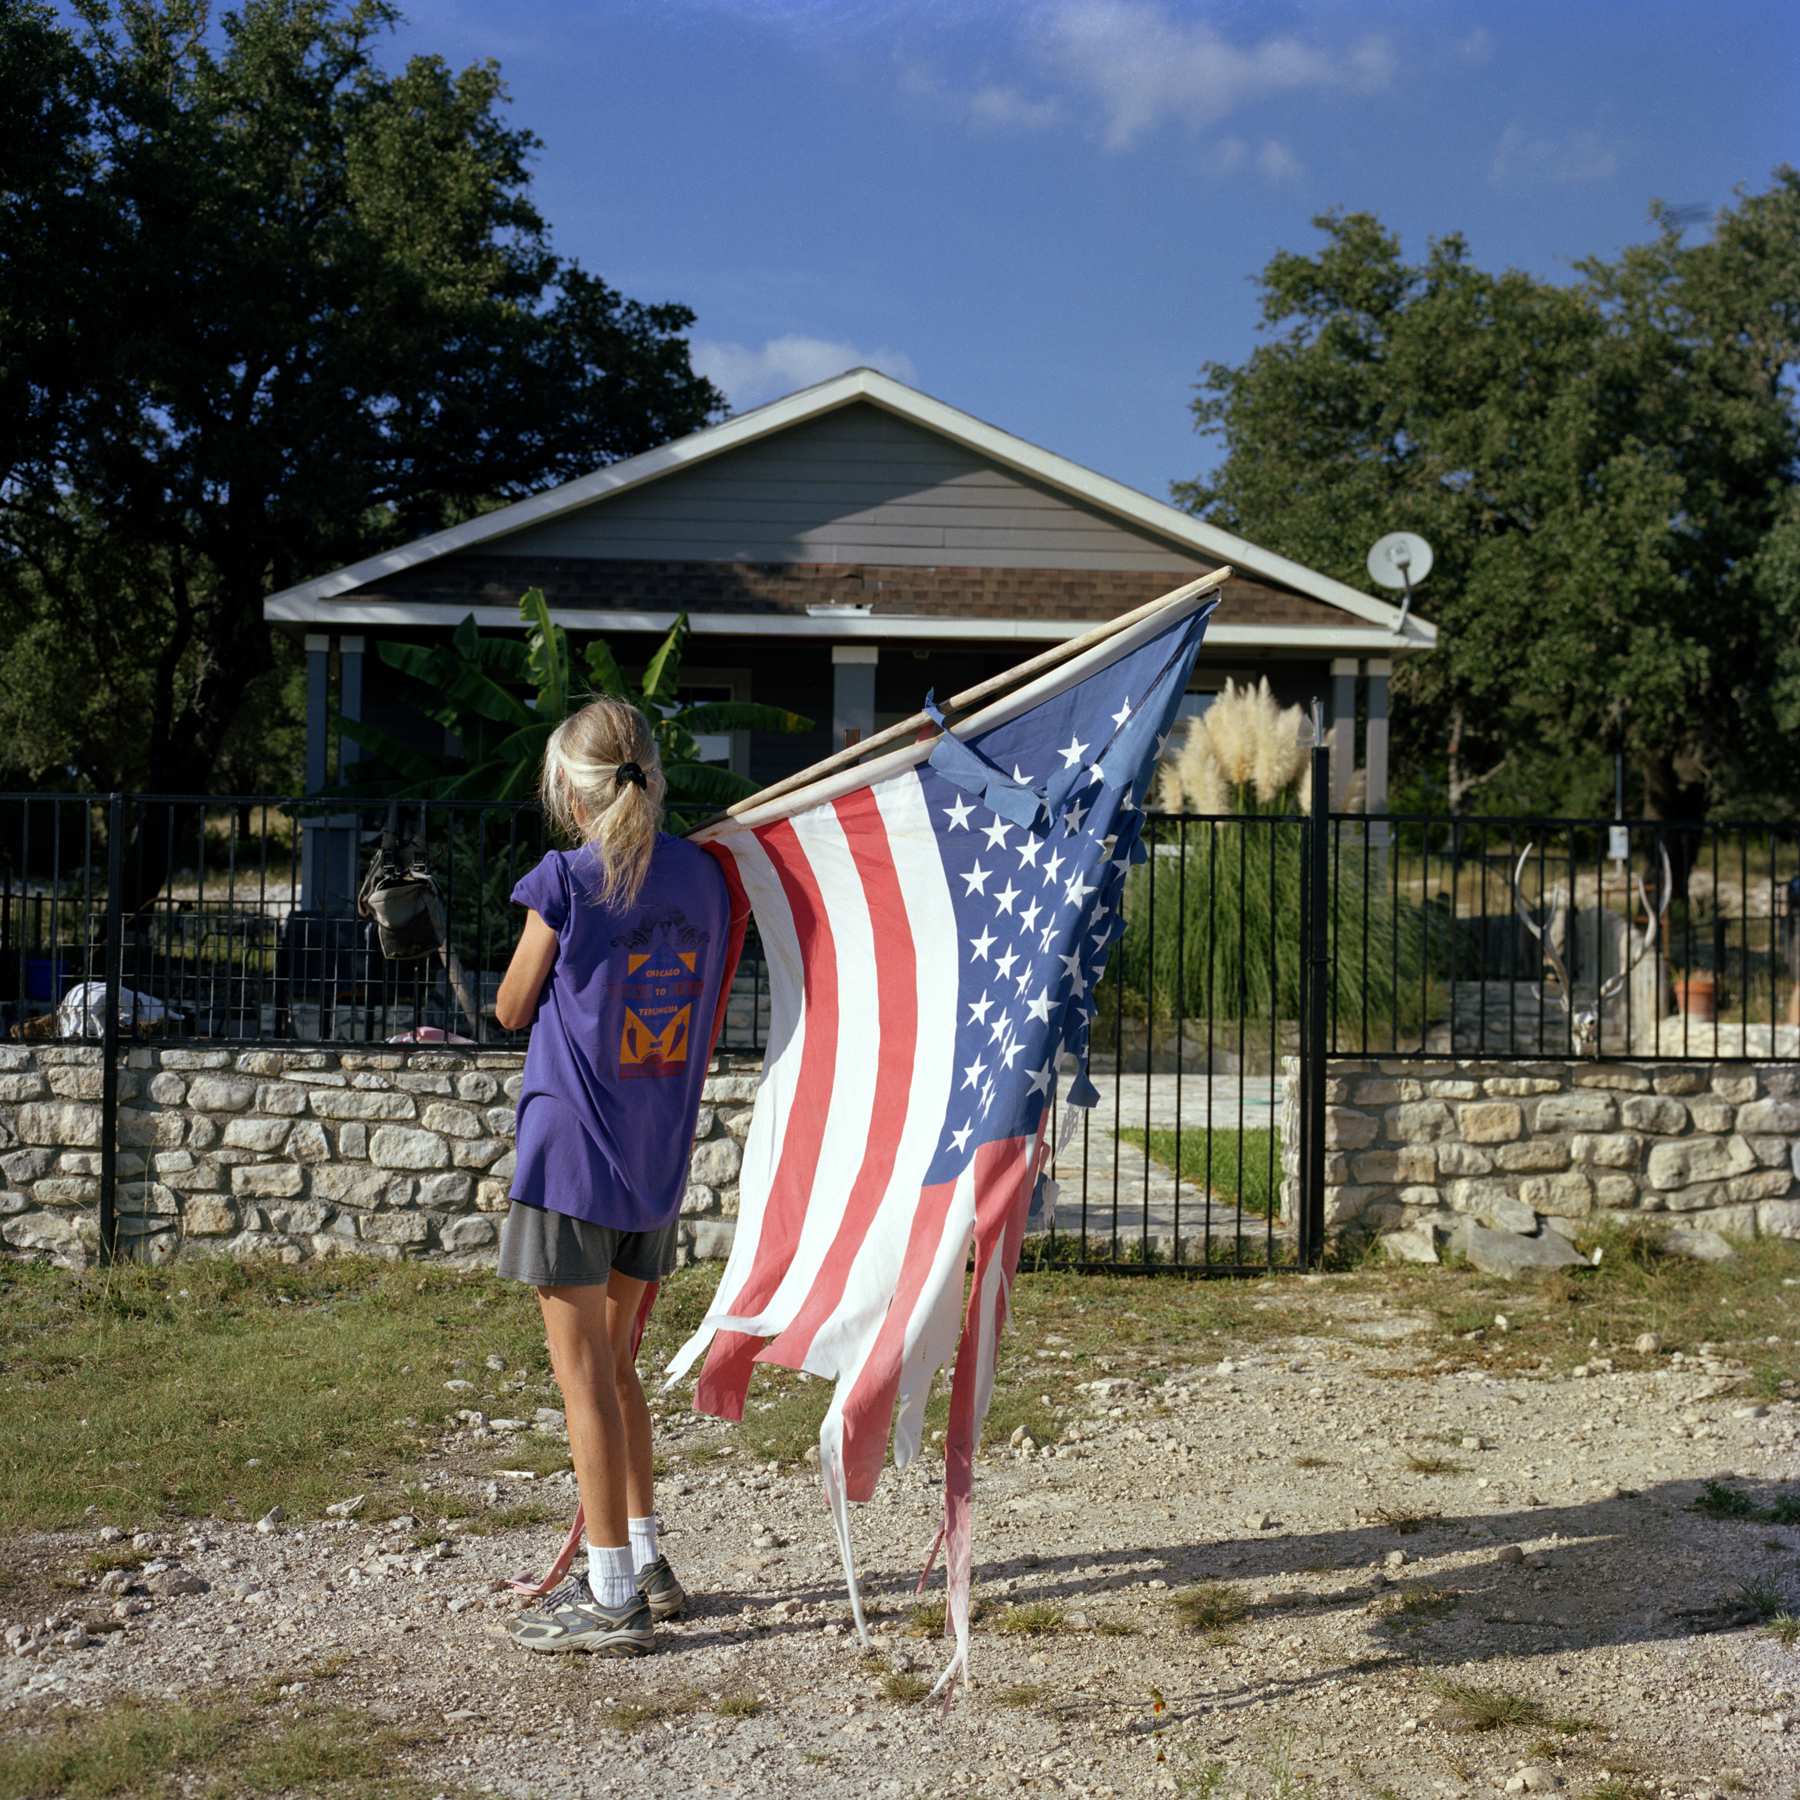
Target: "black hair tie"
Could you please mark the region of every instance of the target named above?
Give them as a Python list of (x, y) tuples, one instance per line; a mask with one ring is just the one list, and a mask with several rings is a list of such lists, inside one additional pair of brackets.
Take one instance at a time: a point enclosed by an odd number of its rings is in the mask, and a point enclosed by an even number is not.
[(641, 790), (647, 790), (647, 778), (643, 769), (634, 761), (626, 761), (617, 765), (615, 773), (615, 789), (621, 788), (628, 783), (633, 783)]

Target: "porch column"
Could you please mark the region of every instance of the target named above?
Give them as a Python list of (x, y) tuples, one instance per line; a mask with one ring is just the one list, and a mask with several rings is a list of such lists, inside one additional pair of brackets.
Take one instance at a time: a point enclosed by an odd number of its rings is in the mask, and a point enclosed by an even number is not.
[[(365, 639), (362, 635), (347, 635), (340, 638), (340, 718), (360, 723), (362, 715), (362, 691)], [(339, 780), (346, 779), (361, 755), (360, 746), (351, 738), (340, 733), (338, 747)]]
[(1367, 775), (1367, 794), (1366, 811), (1371, 815), (1385, 814), (1388, 809), (1389, 721), (1389, 684), (1393, 666), (1390, 659), (1371, 659), (1363, 665), (1367, 678), (1365, 760)]
[(304, 640), (307, 665), (306, 737), (304, 782), (306, 793), (314, 793), (324, 786), (327, 778), (329, 705), (328, 700), (328, 672), (330, 639), (327, 635), (307, 633)]
[(875, 707), (875, 677), (880, 653), (877, 646), (839, 645), (832, 648), (833, 678), (833, 716), (832, 743), (834, 752), (873, 736)]
[(1336, 658), (1331, 663), (1332, 689), (1332, 717), (1330, 733), (1331, 810), (1341, 812), (1345, 805), (1355, 766), (1356, 689), (1359, 664), (1355, 658)]

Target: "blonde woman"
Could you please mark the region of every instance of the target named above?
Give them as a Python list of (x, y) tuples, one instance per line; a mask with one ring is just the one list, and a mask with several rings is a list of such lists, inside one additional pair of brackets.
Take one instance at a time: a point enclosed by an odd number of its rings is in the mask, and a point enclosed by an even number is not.
[(537, 1287), (554, 1372), (564, 1397), (572, 1457), (586, 1524), (588, 1566), (512, 1623), (511, 1636), (523, 1649), (640, 1656), (653, 1648), (653, 1622), (680, 1612), (686, 1594), (656, 1545), (650, 1416), (635, 1366), (636, 1340), (655, 1285), (672, 1270), (696, 1113), (745, 923), (718, 863), (701, 849), (659, 831), (665, 783), (648, 721), (628, 704), (599, 699), (564, 722), (547, 745), (541, 791), (546, 809), (579, 848), (549, 854), (511, 895), (531, 911), (498, 994), (495, 1015), (507, 1029), (533, 1026), (517, 1113), (517, 1169), (500, 1247), (499, 1274)]

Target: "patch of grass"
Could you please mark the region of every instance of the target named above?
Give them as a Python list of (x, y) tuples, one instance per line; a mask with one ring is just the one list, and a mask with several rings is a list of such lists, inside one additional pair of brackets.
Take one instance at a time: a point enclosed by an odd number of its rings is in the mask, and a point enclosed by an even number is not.
[(725, 1446), (715, 1442), (701, 1441), (684, 1449), (683, 1453), (690, 1466), (702, 1466), (718, 1460), (725, 1454)]
[(602, 1716), (607, 1725), (626, 1733), (638, 1732), (669, 1719), (683, 1716), (692, 1710), (692, 1700), (685, 1696), (660, 1696), (651, 1698), (620, 1701), (603, 1709)]
[(751, 1690), (736, 1690), (723, 1694), (712, 1706), (712, 1711), (719, 1716), (733, 1718), (750, 1718), (758, 1716), (764, 1710), (765, 1702)]
[(1292, 1466), (1298, 1469), (1309, 1470), (1336, 1466), (1328, 1459), (1312, 1455), (1305, 1455), (1292, 1460)]
[(1734, 1596), (1740, 1603), (1754, 1608), (1765, 1621), (1785, 1612), (1788, 1602), (1787, 1596), (1776, 1582), (1767, 1578), (1757, 1578), (1739, 1585), (1734, 1591)]
[(143, 1555), (126, 1544), (106, 1546), (91, 1553), (87, 1560), (86, 1568), (96, 1573), (140, 1568), (144, 1559)]
[(1051, 1634), (1061, 1629), (1065, 1608), (1052, 1602), (1031, 1602), (1004, 1610), (994, 1617), (993, 1628), (997, 1631), (1018, 1635), (1037, 1636)]
[(1370, 1516), (1376, 1521), (1399, 1535), (1415, 1535), (1425, 1524), (1439, 1516), (1434, 1513), (1417, 1512), (1401, 1508), (1383, 1507), (1375, 1510)]
[(1631, 1774), (1614, 1774), (1600, 1781), (1586, 1792), (1584, 1800), (1657, 1800), (1657, 1789)]
[(149, 1705), (126, 1699), (96, 1712), (61, 1712), (31, 1735), (15, 1734), (0, 1744), (0, 1792), (9, 1796), (57, 1796), (59, 1800), (176, 1800), (176, 1796), (270, 1796), (287, 1793), (395, 1796), (395, 1800), (420, 1800), (443, 1789), (406, 1775), (398, 1756), (415, 1741), (411, 1734), (382, 1728), (362, 1714), (344, 1707), (304, 1708), (274, 1718), (236, 1702)]
[(882, 1692), (886, 1698), (902, 1704), (913, 1704), (923, 1699), (930, 1693), (932, 1684), (923, 1677), (907, 1671), (898, 1671), (889, 1674), (882, 1683)]
[(1094, 1628), (1098, 1635), (1110, 1637), (1123, 1637), (1139, 1635), (1140, 1627), (1135, 1621), (1120, 1619), (1107, 1619), (1100, 1621)]
[(1421, 1456), (1409, 1453), (1406, 1459), (1408, 1468), (1413, 1472), (1427, 1475), (1458, 1474), (1467, 1472), (1467, 1466), (1446, 1457), (1434, 1455)]
[(786, 1370), (763, 1378), (753, 1392), (739, 1434), (753, 1456), (764, 1462), (776, 1461), (787, 1467), (800, 1463), (808, 1449), (817, 1447), (820, 1424), (830, 1404), (833, 1390), (830, 1383), (821, 1381), (800, 1383)]
[(545, 1502), (531, 1501), (498, 1508), (470, 1516), (464, 1527), (466, 1535), (476, 1536), (545, 1524), (561, 1516)]
[(1020, 1378), (1028, 1381), (1025, 1387), (1011, 1391), (997, 1390), (987, 1418), (982, 1427), (983, 1446), (995, 1448), (1009, 1444), (1012, 1434), (1021, 1426), (1039, 1447), (1054, 1443), (1061, 1428), (1054, 1412), (1042, 1405), (1039, 1391), (1034, 1391), (1029, 1384), (1029, 1375), (1034, 1373), (1048, 1380), (1052, 1372), (1040, 1366), (1038, 1370), (1024, 1372)]
[(1179, 1178), (1209, 1187), (1214, 1195), (1246, 1212), (1263, 1218), (1279, 1206), (1280, 1162), (1280, 1134), (1277, 1128), (1251, 1128), (1240, 1132), (1220, 1129), (1209, 1132), (1202, 1126), (1191, 1126), (1178, 1133), (1169, 1128), (1123, 1128), (1116, 1133), (1120, 1141), (1148, 1152), (1151, 1159), (1178, 1173)]
[(1764, 1627), (1764, 1634), (1772, 1638), (1786, 1648), (1793, 1648), (1800, 1640), (1800, 1617), (1784, 1610), (1767, 1617)]
[(1182, 1625), (1188, 1629), (1208, 1633), (1225, 1632), (1246, 1617), (1250, 1609), (1247, 1600), (1237, 1591), (1222, 1583), (1208, 1583), (1175, 1593), (1170, 1600)]
[(1010, 1708), (1025, 1708), (1037, 1704), (1046, 1692), (1042, 1686), (1030, 1684), (1015, 1684), (990, 1692), (987, 1696), (989, 1703)]
[(1749, 1496), (1729, 1488), (1714, 1480), (1709, 1479), (1704, 1482), (1702, 1494), (1686, 1510), (1708, 1517), (1720, 1519), (1741, 1519), (1758, 1517), (1760, 1510)]
[(1458, 1728), (1473, 1732), (1483, 1732), (1545, 1722), (1542, 1705), (1530, 1697), (1495, 1688), (1485, 1688), (1440, 1677), (1433, 1684), (1435, 1690), (1457, 1717)]
[(1398, 1625), (1404, 1622), (1408, 1628), (1415, 1629), (1426, 1623), (1446, 1616), (1460, 1604), (1461, 1594), (1455, 1589), (1421, 1586), (1402, 1591), (1386, 1602), (1385, 1609), (1392, 1615), (1390, 1623)]
[(1768, 1516), (1772, 1523), (1784, 1525), (1800, 1524), (1800, 1492), (1785, 1491), (1775, 1497), (1769, 1509)]
[[(947, 1601), (940, 1593), (936, 1597), (923, 1600), (912, 1606), (908, 1615), (910, 1632), (915, 1635), (928, 1636), (943, 1636), (946, 1628)], [(987, 1611), (986, 1605), (979, 1597), (970, 1596), (970, 1616), (971, 1624), (983, 1617)]]

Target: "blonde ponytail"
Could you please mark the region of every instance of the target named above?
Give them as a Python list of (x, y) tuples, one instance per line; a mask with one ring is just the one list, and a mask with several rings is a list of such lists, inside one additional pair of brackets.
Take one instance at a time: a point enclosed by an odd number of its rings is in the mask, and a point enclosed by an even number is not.
[(661, 819), (666, 785), (650, 725), (639, 710), (619, 700), (597, 699), (564, 721), (550, 737), (546, 749), (540, 790), (543, 806), (565, 834), (590, 848), (601, 868), (600, 904), (626, 906), (635, 900), (647, 875)]

